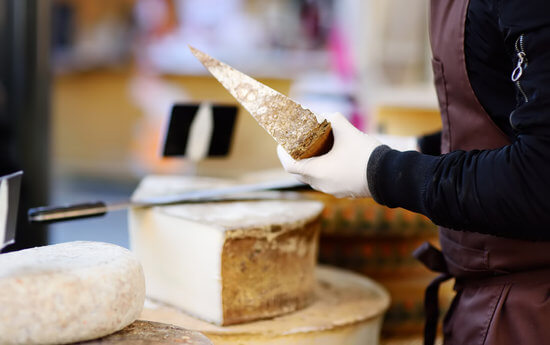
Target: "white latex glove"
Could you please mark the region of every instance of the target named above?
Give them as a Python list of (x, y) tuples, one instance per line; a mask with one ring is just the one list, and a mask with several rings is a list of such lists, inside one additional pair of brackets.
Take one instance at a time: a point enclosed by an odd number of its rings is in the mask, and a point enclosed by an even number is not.
[(296, 161), (279, 145), (277, 149), (279, 158), (286, 171), (292, 174), (299, 180), (310, 185), (315, 189), (339, 197), (371, 197), (367, 181), (367, 164), (370, 156), (376, 147), (382, 144), (379, 141), (355, 128), (343, 115), (337, 113), (327, 116), (326, 120), (331, 123), (334, 139), (333, 147), (329, 152), (321, 156), (304, 159)]

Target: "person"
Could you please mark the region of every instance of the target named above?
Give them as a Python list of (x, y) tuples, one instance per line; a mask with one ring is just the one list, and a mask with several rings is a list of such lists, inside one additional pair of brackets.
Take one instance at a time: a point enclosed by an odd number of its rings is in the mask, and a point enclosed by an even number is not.
[(427, 288), (425, 344), (433, 344), (437, 320), (437, 288), (441, 281), (454, 276), (456, 295), (444, 319), (443, 332), (444, 344), (540, 344), (550, 339), (550, 329), (547, 325), (550, 314), (550, 2), (535, 0), (431, 0), (430, 37), (433, 57), (432, 64), (442, 118), (441, 154), (436, 156), (413, 151), (403, 152), (393, 150), (354, 128), (341, 114), (329, 116), (334, 136), (333, 148), (326, 155), (295, 161), (279, 146), (278, 155), (285, 169), (316, 189), (340, 197), (373, 197), (378, 203), (392, 207), (402, 207), (425, 215), (439, 226), (441, 252), (430, 246), (424, 246), (415, 253), (430, 268), (443, 273)]

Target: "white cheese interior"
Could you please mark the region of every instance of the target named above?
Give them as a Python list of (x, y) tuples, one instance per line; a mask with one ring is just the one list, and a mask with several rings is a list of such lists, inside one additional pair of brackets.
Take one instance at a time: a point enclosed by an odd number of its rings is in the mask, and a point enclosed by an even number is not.
[(176, 218), (154, 209), (149, 211), (133, 210), (130, 217), (131, 241), (132, 250), (140, 257), (146, 278), (146, 287), (147, 295), (155, 299), (167, 302), (203, 319), (220, 324), (222, 320), (221, 273), (221, 257), (224, 238), (224, 232), (215, 227), (198, 223), (181, 218)]

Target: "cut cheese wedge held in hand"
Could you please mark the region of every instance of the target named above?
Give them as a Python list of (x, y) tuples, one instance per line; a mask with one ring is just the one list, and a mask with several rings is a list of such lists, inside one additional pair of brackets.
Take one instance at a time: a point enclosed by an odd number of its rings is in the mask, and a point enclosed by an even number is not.
[(195, 56), (205, 67), (282, 147), (296, 160), (317, 156), (327, 153), (332, 147), (333, 139), (330, 122), (323, 120), (320, 124), (314, 113), (286, 96), (226, 64), (190, 46), (191, 51)]
[(98, 338), (120, 330), (136, 320), (142, 310), (145, 296), (145, 285), (143, 272), (140, 263), (131, 252), (124, 248), (111, 244), (96, 242), (69, 242), (60, 244), (38, 247), (0, 255), (0, 344), (62, 344)]

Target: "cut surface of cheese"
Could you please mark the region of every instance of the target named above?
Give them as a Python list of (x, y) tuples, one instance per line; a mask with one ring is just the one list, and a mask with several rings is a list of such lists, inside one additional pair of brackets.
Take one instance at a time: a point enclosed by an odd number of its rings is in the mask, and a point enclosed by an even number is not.
[(124, 248), (110, 244), (95, 242), (70, 242), (35, 248), (0, 255), (0, 344), (61, 344), (97, 338), (116, 332), (136, 320), (142, 309), (145, 296), (144, 275), (140, 264), (131, 252)]
[(200, 318), (216, 324), (224, 325), (240, 323), (287, 313), (304, 307), (310, 302), (314, 285), (314, 269), (317, 255), (319, 226), (319, 216), (323, 208), (323, 203), (301, 200), (270, 200), (193, 204), (131, 209), (129, 221), (131, 247), (141, 261), (145, 272), (147, 295), (152, 298), (172, 305)]

